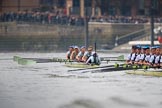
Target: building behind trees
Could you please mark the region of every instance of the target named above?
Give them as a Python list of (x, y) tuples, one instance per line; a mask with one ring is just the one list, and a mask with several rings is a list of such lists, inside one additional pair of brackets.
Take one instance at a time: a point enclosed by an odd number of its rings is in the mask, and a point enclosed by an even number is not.
[[(87, 15), (92, 16), (114, 15), (123, 16), (129, 16), (146, 15), (146, 16), (150, 14), (151, 2), (151, 0), (0, 0), (0, 12), (2, 13), (12, 11), (22, 11), (26, 10), (31, 11), (52, 11), (63, 10), (66, 15), (74, 15), (85, 16), (86, 10), (87, 8)], [(154, 13), (158, 16), (162, 16), (162, 0), (153, 0), (154, 2)]]

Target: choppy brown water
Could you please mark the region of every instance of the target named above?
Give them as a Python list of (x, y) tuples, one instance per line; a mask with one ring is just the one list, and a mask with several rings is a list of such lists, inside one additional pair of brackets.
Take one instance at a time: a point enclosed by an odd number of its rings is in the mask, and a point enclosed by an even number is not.
[[(1, 59), (11, 58), (15, 55), (19, 55), (24, 57), (55, 57), (59, 55), (59, 57), (63, 57), (65, 55), (62, 53), (26, 53), (28, 54), (20, 53), (0, 53), (0, 108), (120, 108), (158, 108), (162, 107), (162, 78), (155, 77), (143, 76), (127, 75), (124, 71), (118, 72), (93, 73), (89, 72), (83, 73), (81, 71), (73, 72), (68, 72), (69, 68), (65, 67), (64, 64), (56, 63), (48, 63), (38, 64), (27, 66), (23, 66), (19, 65), (11, 60), (3, 60)], [(101, 54), (101, 56), (117, 56), (120, 54)]]

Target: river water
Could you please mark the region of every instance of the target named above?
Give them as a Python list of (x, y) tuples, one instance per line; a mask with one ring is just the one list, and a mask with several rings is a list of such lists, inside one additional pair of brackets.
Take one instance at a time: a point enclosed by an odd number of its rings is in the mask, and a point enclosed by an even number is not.
[[(43, 58), (50, 57), (63, 57), (66, 55), (63, 53), (0, 53), (0, 108), (162, 108), (162, 78), (157, 77), (143, 76), (129, 75), (122, 71), (115, 72), (93, 73), (89, 71), (83, 73), (82, 71), (69, 72), (67, 71), (73, 69), (64, 66), (64, 63), (43, 63), (25, 66), (19, 65), (11, 59), (15, 55), (26, 57), (39, 57)], [(102, 56), (117, 56), (120, 54), (111, 53), (109, 54), (99, 54)]]

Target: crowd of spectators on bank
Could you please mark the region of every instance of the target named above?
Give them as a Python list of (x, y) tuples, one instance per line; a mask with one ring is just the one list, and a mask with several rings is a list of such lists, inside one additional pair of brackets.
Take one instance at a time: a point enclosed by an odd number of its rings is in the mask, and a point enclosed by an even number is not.
[(17, 12), (8, 12), (1, 14), (0, 15), (0, 22), (10, 22), (15, 21), (19, 23), (24, 23), (22, 22), (28, 23), (45, 24), (53, 24), (70, 25), (75, 25), (80, 26), (84, 25), (84, 18), (82, 18), (78, 16), (68, 16), (63, 13), (59, 12), (54, 13), (50, 12), (41, 12), (25, 11), (18, 11), (20, 12), (15, 13)]
[[(92, 22), (100, 22), (115, 23), (131, 23), (135, 24), (144, 23), (150, 23), (150, 17), (146, 16), (134, 16), (136, 17), (128, 16), (116, 16), (118, 15), (114, 16), (109, 15), (109, 16), (94, 17), (91, 17), (89, 21)], [(154, 18), (155, 23), (162, 23), (162, 18)]]
[[(0, 16), (0, 22), (10, 22), (15, 21), (21, 23), (21, 22), (30, 23), (47, 24), (54, 24), (69, 25), (73, 25), (80, 26), (84, 25), (84, 20), (85, 18), (80, 17), (76, 15), (67, 16), (67, 15), (62, 12), (54, 12), (56, 13), (51, 12), (47, 12), (31, 11), (21, 11), (17, 12), (11, 12), (1, 13)], [(87, 19), (91, 22), (97, 22), (118, 23), (132, 23), (136, 24), (143, 23), (148, 23), (150, 22), (150, 18), (148, 17), (143, 17), (145, 16), (140, 17), (140, 16), (135, 17), (121, 16), (103, 16), (101, 17), (90, 17)], [(155, 18), (155, 22), (158, 23), (162, 23), (162, 18)]]

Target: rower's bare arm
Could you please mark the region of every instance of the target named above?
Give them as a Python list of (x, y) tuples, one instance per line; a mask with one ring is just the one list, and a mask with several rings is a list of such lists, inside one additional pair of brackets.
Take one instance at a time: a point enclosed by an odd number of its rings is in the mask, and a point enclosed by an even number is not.
[(87, 61), (87, 57), (85, 56), (83, 56), (82, 59), (82, 61), (86, 62)]
[(129, 60), (126, 60), (126, 64), (129, 64)]
[(160, 67), (162, 67), (162, 63), (160, 63)]
[(66, 55), (66, 59), (69, 59), (68, 54)]
[(77, 60), (79, 61), (79, 56), (77, 54), (76, 59)]
[(74, 60), (75, 59), (74, 56), (74, 52), (72, 52), (72, 54), (70, 56), (70, 60)]
[(139, 60), (138, 64), (141, 65), (143, 64), (143, 61), (141, 60)]
[(143, 65), (148, 65), (148, 62), (144, 61), (143, 60)]
[(156, 69), (157, 68), (161, 65), (158, 63), (157, 63), (153, 65)]
[(81, 61), (81, 57), (77, 55), (76, 58), (77, 61)]

